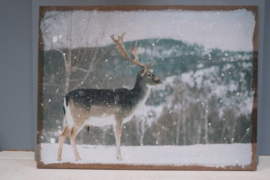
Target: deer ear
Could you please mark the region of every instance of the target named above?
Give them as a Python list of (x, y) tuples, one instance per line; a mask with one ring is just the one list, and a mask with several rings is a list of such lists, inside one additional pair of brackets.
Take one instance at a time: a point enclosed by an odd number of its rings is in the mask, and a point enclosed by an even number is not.
[(143, 69), (139, 71), (140, 76), (143, 77), (146, 71), (146, 68), (143, 68)]

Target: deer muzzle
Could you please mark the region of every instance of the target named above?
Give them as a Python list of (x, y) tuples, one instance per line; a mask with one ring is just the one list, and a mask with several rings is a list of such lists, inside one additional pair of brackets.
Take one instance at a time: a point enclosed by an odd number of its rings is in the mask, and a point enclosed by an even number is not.
[(162, 81), (160, 80), (156, 81), (155, 80), (156, 85), (158, 85), (162, 84)]

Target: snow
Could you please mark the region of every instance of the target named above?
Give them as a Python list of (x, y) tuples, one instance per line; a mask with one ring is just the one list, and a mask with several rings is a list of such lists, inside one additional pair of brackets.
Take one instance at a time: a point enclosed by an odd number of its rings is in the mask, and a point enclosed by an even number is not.
[[(140, 39), (155, 38), (167, 38), (184, 41), (190, 44), (196, 43), (211, 48), (217, 48), (225, 50), (240, 51), (252, 51), (253, 47), (252, 40), (255, 23), (253, 13), (244, 9), (239, 9), (232, 11), (191, 11), (175, 10), (153, 11), (65, 11), (48, 11), (45, 15), (45, 21), (41, 21), (41, 29), (47, 34), (44, 37), (45, 49), (51, 49), (51, 41), (53, 37), (60, 37), (55, 42), (60, 48), (64, 48), (69, 45), (67, 36), (72, 37), (73, 48), (84, 46), (104, 46), (112, 43), (110, 35), (114, 34), (119, 35), (126, 31), (125, 41), (132, 41)], [(72, 26), (72, 30), (67, 28)], [(120, 18), (121, 15), (126, 18)], [(70, 21), (72, 15), (73, 21)], [(240, 21), (241, 26), (238, 25)]]
[[(191, 87), (197, 86), (203, 90), (203, 87), (208, 87), (210, 88), (209, 92), (211, 92), (200, 98), (204, 103), (214, 95), (219, 98), (222, 103), (219, 107), (219, 116), (222, 117), (225, 109), (233, 107), (239, 110), (235, 113), (238, 115), (244, 114), (250, 116), (250, 112), (252, 112), (253, 100), (253, 92), (246, 91), (240, 95), (239, 92), (236, 92), (239, 87), (245, 87), (246, 80), (243, 82), (245, 78), (245, 73), (241, 72), (238, 72), (238, 76), (240, 76), (240, 81), (236, 81), (228, 78), (235, 75), (226, 72), (226, 70), (235, 68), (230, 64), (229, 64), (220, 69), (218, 66), (213, 66), (209, 68), (199, 69), (196, 71), (191, 71), (183, 73), (179, 77), (178, 75), (170, 76), (163, 80), (162, 86), (155, 87), (152, 91), (161, 91), (160, 94), (165, 90), (167, 86), (174, 87), (176, 82), (181, 81), (187, 91)], [(185, 96), (188, 97), (188, 102), (194, 102), (194, 95), (186, 92)], [(172, 95), (167, 95), (166, 99), (166, 103), (169, 104), (173, 101), (174, 97), (172, 93)], [(230, 99), (226, 97), (227, 92), (234, 94)], [(242, 62), (247, 68), (253, 65), (248, 63)], [(220, 75), (221, 69), (225, 72)], [(225, 80), (217, 79), (221, 77)], [(165, 106), (165, 104), (160, 104), (160, 106)], [(240, 83), (242, 81), (242, 86)], [(222, 83), (219, 82), (222, 81)]]
[(52, 144), (55, 143), (55, 139), (53, 138), (51, 138), (50, 141)]
[[(211, 167), (217, 167), (234, 166), (238, 165), (243, 167), (247, 165), (251, 164), (252, 151), (251, 144), (215, 144), (201, 145), (201, 144), (186, 146), (121, 146), (123, 161), (118, 161), (115, 156), (116, 150), (116, 146), (105, 146), (83, 145), (77, 145), (78, 152), (82, 160), (76, 162), (71, 145), (65, 144), (63, 146), (62, 159), (62, 163), (70, 162), (76, 164), (91, 164), (95, 163), (110, 164), (121, 164), (144, 165), (161, 165), (184, 166), (182, 165), (190, 166), (197, 165)], [(41, 143), (41, 161), (46, 164), (60, 163), (57, 161), (58, 143), (55, 144)]]
[(54, 36), (52, 40), (55, 44), (56, 43), (58, 39), (57, 36)]
[[(166, 105), (162, 104), (158, 106), (153, 106), (143, 105), (141, 109), (139, 111), (138, 110), (134, 116), (140, 119), (144, 119), (148, 120), (146, 122), (148, 126), (151, 126), (154, 121), (156, 120), (162, 115), (164, 106)], [(149, 114), (152, 118), (148, 118)], [(153, 113), (154, 111), (154, 115)]]

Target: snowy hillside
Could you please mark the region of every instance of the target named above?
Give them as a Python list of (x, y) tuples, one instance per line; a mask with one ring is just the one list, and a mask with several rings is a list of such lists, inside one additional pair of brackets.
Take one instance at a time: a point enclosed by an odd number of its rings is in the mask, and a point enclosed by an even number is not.
[[(109, 164), (132, 164), (138, 165), (142, 164), (147, 165), (167, 165), (178, 166), (187, 165), (185, 166), (197, 165), (211, 167), (221, 167), (238, 165), (243, 167), (250, 164), (252, 155), (251, 144), (224, 144), (202, 145), (180, 146), (121, 146), (123, 161), (117, 161), (115, 156), (116, 146), (104, 146), (82, 145), (77, 145), (78, 152), (82, 160), (80, 161), (76, 161), (72, 149), (71, 145), (63, 144), (62, 163), (66, 162), (84, 164), (98, 163)], [(41, 146), (41, 161), (45, 164), (59, 163), (57, 160), (58, 144), (51, 144), (43, 143)]]

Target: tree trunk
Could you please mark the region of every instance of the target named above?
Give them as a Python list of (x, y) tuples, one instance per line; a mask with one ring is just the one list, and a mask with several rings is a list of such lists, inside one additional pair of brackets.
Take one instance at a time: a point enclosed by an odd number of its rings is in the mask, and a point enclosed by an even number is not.
[(197, 129), (197, 144), (200, 144), (201, 134), (201, 124), (199, 123), (197, 127), (198, 131)]
[(140, 146), (143, 146), (143, 141), (145, 130), (145, 121), (143, 118), (141, 121), (141, 128), (139, 124), (138, 124), (140, 121), (137, 123), (136, 129), (137, 133), (139, 136), (139, 140)]
[(206, 144), (210, 143), (208, 141), (208, 106), (206, 106), (205, 111), (205, 118), (204, 116), (205, 120), (205, 144)]
[(106, 127), (105, 125), (102, 129), (103, 133), (102, 138), (102, 143), (105, 147), (106, 141), (105, 143), (106, 131)]
[(65, 77), (65, 86), (64, 90), (66, 95), (69, 91), (70, 80), (71, 70), (71, 66), (72, 50), (72, 11), (71, 13), (71, 21), (69, 29), (68, 27), (69, 40), (68, 38), (69, 44), (69, 46), (67, 54), (66, 72)]
[(143, 141), (145, 130), (145, 120), (142, 120), (141, 123), (141, 129), (140, 142), (140, 146), (143, 146)]
[(186, 125), (186, 119), (185, 112), (186, 111), (182, 110), (183, 123), (182, 127), (183, 125), (183, 144), (185, 145), (188, 143), (186, 142), (187, 138)]
[(68, 61), (66, 65), (66, 71), (65, 78), (65, 82), (64, 91), (66, 95), (69, 91), (70, 82), (71, 68), (71, 48), (69, 48), (68, 51), (69, 51), (68, 54)]
[(177, 112), (178, 116), (177, 121), (176, 134), (176, 145), (179, 145), (179, 141), (180, 129), (180, 116)]

